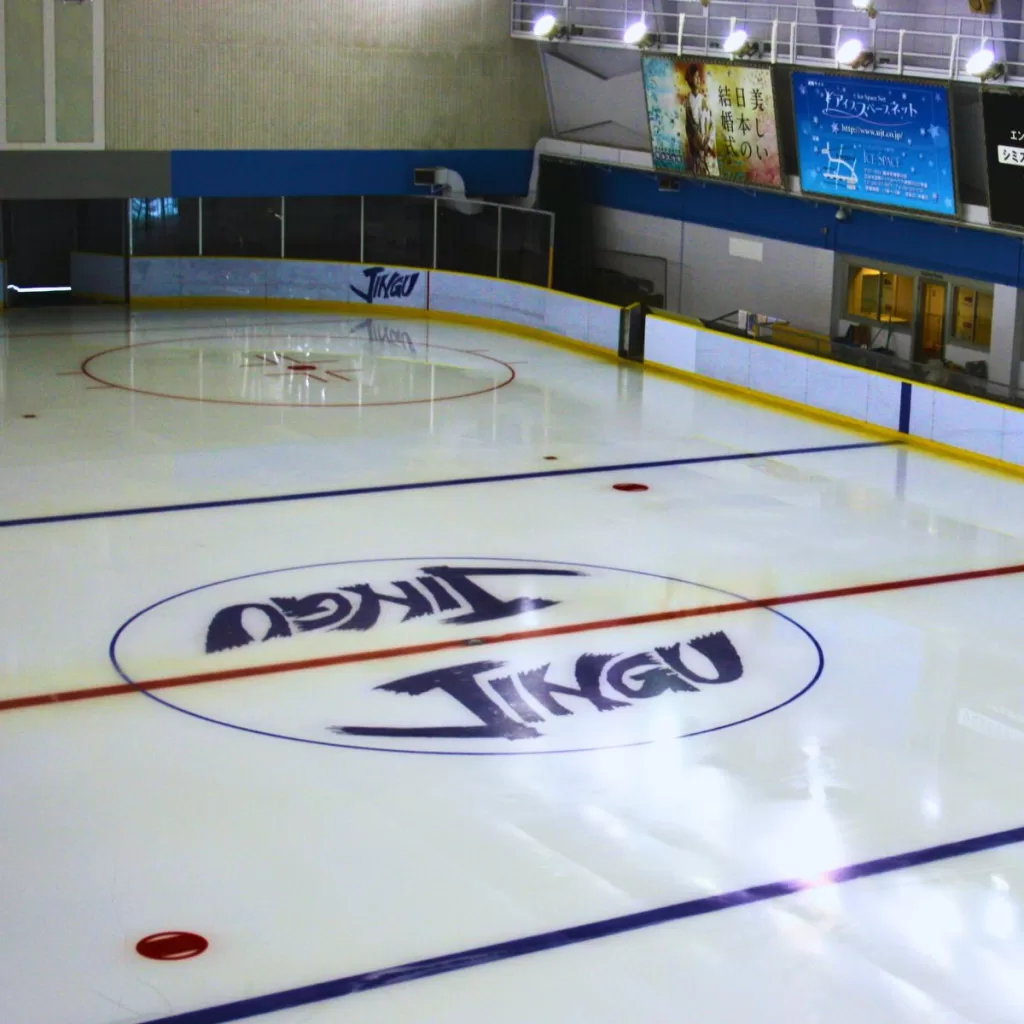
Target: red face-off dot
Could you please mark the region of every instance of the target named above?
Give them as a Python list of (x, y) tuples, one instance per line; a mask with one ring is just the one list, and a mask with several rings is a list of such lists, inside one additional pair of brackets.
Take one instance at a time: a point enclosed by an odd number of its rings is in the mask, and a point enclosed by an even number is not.
[(150, 935), (140, 940), (136, 946), (136, 950), (141, 956), (158, 961), (172, 961), (189, 959), (204, 953), (209, 945), (208, 940), (198, 934), (181, 931), (168, 931)]
[(628, 492), (639, 492), (646, 491), (649, 489), (647, 485), (636, 483), (618, 483), (613, 485), (613, 488), (619, 491)]
[(287, 368), (291, 371), (313, 371), (317, 370), (317, 366), (314, 364), (295, 364), (297, 365), (292, 365)]

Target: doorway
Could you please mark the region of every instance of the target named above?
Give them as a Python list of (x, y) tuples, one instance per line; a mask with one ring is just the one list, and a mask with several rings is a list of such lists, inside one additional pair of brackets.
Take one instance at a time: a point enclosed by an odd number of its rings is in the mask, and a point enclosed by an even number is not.
[(947, 283), (922, 280), (920, 286), (919, 316), (915, 339), (914, 362), (925, 363), (934, 359), (942, 360), (944, 355), (947, 302)]

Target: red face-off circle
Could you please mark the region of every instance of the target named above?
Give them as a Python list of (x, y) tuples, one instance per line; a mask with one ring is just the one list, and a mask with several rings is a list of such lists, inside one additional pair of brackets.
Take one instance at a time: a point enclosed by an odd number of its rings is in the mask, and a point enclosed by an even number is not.
[(636, 483), (618, 483), (613, 485), (613, 489), (625, 492), (639, 492), (646, 491), (649, 489), (647, 485)]
[(158, 961), (172, 961), (190, 959), (203, 953), (209, 946), (208, 940), (198, 934), (181, 931), (167, 931), (146, 936), (137, 943), (136, 950), (141, 956)]

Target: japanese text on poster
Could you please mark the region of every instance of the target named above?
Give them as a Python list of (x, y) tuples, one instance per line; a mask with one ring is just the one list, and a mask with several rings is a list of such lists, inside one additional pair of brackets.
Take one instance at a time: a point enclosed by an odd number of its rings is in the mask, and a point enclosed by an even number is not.
[(952, 216), (956, 208), (948, 93), (944, 87), (800, 72), (792, 73), (801, 184), (802, 190), (849, 200), (892, 206)]
[(655, 170), (782, 188), (783, 184), (777, 137), (771, 70), (735, 64), (716, 64), (663, 56), (645, 56), (643, 69)]

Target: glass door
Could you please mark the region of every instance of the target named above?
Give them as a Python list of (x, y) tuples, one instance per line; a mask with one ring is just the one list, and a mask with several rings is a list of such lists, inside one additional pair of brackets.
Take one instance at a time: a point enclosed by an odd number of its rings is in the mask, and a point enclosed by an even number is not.
[(914, 357), (917, 362), (925, 363), (933, 359), (942, 359), (944, 354), (945, 327), (947, 303), (947, 285), (943, 282), (922, 281), (920, 295), (920, 314), (916, 332)]

